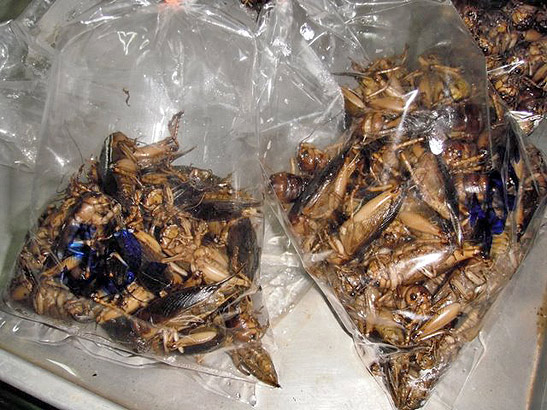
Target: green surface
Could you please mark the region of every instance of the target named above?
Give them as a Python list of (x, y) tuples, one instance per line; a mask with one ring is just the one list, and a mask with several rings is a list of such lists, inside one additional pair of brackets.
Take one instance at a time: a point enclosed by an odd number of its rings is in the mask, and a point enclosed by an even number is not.
[(16, 17), (24, 10), (31, 0), (0, 0), (0, 22), (7, 20), (12, 19)]

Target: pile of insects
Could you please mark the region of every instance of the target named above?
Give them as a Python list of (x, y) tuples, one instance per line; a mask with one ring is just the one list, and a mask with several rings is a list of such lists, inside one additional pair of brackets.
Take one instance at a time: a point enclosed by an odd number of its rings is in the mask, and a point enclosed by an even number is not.
[(542, 118), (547, 111), (547, 3), (540, 1), (485, 1), (455, 0), (454, 3), (468, 28), (486, 57), (489, 77), (495, 89), (511, 109), (532, 114), (531, 121), (524, 122), (526, 131), (530, 132), (533, 120)]
[(140, 145), (119, 131), (111, 135), (105, 141), (98, 161), (92, 160), (73, 177), (62, 196), (49, 205), (29, 235), (17, 261), (17, 273), (10, 285), (11, 300), (32, 306), (36, 313), (58, 319), (71, 319), (79, 322), (94, 321), (137, 351), (175, 352), (194, 355), (225, 347), (239, 370), (273, 386), (278, 386), (277, 375), (269, 354), (260, 343), (267, 326), (260, 323), (253, 305), (260, 251), (255, 228), (261, 219), (261, 203), (246, 192), (232, 188), (229, 178), (218, 177), (210, 171), (188, 166), (173, 165), (173, 161), (183, 155), (179, 150), (177, 135), (182, 113), (177, 113), (169, 123), (170, 137), (150, 145)]
[(347, 131), (334, 143), (322, 148), (306, 139), (300, 142), (286, 172), (270, 174), (270, 185), (278, 199), (307, 269), (342, 305), (363, 343), (375, 349), (378, 358), (371, 366), (372, 373), (383, 378), (398, 409), (416, 409), (424, 404), (432, 389), (464, 344), (477, 336), (483, 316), (496, 295), (512, 276), (523, 257), (533, 215), (542, 205), (547, 187), (545, 163), (536, 148), (520, 146), (519, 140), (503, 120), (492, 115), (494, 124), (487, 123), (487, 107), (476, 104), (478, 92), (466, 79), (463, 68), (444, 65), (438, 55), (422, 54), (412, 66), (405, 52), (399, 56), (379, 59), (366, 66), (353, 61), (350, 72), (334, 74), (354, 79), (358, 86), (341, 88), (345, 101)]

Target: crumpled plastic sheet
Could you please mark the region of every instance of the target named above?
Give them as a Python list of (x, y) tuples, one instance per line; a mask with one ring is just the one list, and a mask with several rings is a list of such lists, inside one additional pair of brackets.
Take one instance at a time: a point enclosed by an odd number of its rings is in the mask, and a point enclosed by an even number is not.
[(0, 164), (29, 170), (33, 168), (36, 159), (37, 145), (41, 116), (45, 102), (45, 92), (49, 60), (48, 52), (36, 46), (26, 26), (20, 22), (22, 18), (0, 24), (0, 112), (2, 124), (0, 131)]

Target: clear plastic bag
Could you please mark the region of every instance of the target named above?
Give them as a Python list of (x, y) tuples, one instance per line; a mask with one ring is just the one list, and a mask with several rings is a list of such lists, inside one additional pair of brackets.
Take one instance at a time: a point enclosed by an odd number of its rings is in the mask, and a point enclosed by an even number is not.
[[(261, 161), (279, 206), (277, 212), (295, 243), (308, 273), (316, 280), (348, 332), (352, 334), (364, 362), (373, 374), (380, 377), (396, 408), (407, 409), (422, 407), (435, 386), (464, 345), (474, 339), (492, 302), (520, 265), (531, 244), (544, 208), (547, 172), (540, 152), (508, 124), (503, 109), (490, 109), (484, 60), (448, 1), (390, 1), (362, 2), (301, 0), (295, 3), (280, 1), (263, 23), (261, 34), (271, 39), (270, 53), (263, 56), (266, 67), (272, 58), (279, 64), (273, 77), (264, 74), (257, 93), (261, 114)], [(457, 380), (461, 388), (465, 376)]]
[[(0, 164), (20, 168), (26, 171), (32, 170), (35, 161), (39, 143), (38, 138), (42, 113), (45, 105), (47, 81), (50, 67), (56, 52), (58, 37), (69, 22), (78, 20), (79, 15), (95, 9), (102, 0), (33, 0), (16, 19), (0, 24), (0, 46), (2, 53), (0, 60), (0, 77), (3, 81), (0, 88), (0, 110), (3, 114), (4, 127), (0, 134)], [(253, 27), (256, 14), (263, 6), (260, 2), (243, 3), (247, 6), (249, 13), (243, 13), (238, 17), (249, 27)], [(241, 3), (236, 0), (209, 3), (210, 7), (238, 9)]]
[(2, 51), (0, 61), (0, 110), (2, 114), (4, 127), (0, 133), (0, 164), (20, 169), (24, 171), (32, 171), (35, 163), (39, 142), (39, 134), (42, 115), (45, 106), (47, 82), (52, 62), (55, 56), (55, 41), (60, 28), (99, 1), (47, 0), (34, 0), (13, 20), (0, 24), (0, 47)]
[[(107, 346), (134, 351), (175, 366), (196, 370), (208, 388), (251, 403), (254, 380), (237, 371), (236, 367), (274, 386), (278, 382), (274, 367), (262, 343), (271, 346), (270, 336), (263, 338), (268, 326), (268, 316), (263, 304), (258, 265), (264, 227), (262, 213), (262, 179), (258, 162), (252, 84), (257, 47), (255, 35), (245, 22), (251, 20), (243, 7), (219, 7), (195, 2), (167, 3), (135, 1), (112, 1), (80, 13), (76, 19), (55, 31), (54, 44), (59, 54), (52, 69), (34, 181), (31, 220), (38, 225), (30, 231), (16, 264), (15, 275), (4, 294), (9, 311)], [(281, 315), (298, 289), (297, 285), (275, 309)], [(42, 326), (38, 324), (29, 333), (39, 342)], [(178, 143), (184, 155), (178, 158)]]
[(0, 24), (0, 80), (0, 109), (3, 126), (0, 132), (0, 165), (16, 167), (28, 171), (33, 168), (36, 157), (37, 145), (41, 116), (45, 101), (47, 75), (51, 58), (50, 50), (41, 47), (35, 42), (31, 32), (31, 21), (39, 19), (43, 12), (42, 8), (29, 6), (27, 10), (15, 20), (11, 20)]
[(454, 4), (474, 38), (486, 57), (489, 80), (511, 110), (512, 114), (527, 135), (531, 132), (545, 116), (547, 109), (547, 39), (547, 6), (544, 2), (532, 1), (461, 1), (455, 0)]

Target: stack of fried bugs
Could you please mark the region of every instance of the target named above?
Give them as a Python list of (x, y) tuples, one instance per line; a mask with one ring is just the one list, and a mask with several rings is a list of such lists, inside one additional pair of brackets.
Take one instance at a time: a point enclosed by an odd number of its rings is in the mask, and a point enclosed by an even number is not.
[(486, 57), (489, 77), (495, 89), (511, 109), (532, 114), (531, 121), (523, 121), (525, 131), (530, 132), (535, 119), (540, 119), (547, 111), (547, 3), (539, 1), (487, 1), (455, 0), (454, 3), (468, 28)]
[(343, 87), (348, 129), (337, 143), (321, 148), (311, 143), (309, 138), (299, 143), (289, 171), (270, 175), (270, 184), (283, 208), (292, 232), (298, 243), (306, 268), (342, 305), (363, 343), (377, 353), (371, 372), (382, 377), (398, 409), (416, 409), (424, 404), (432, 389), (462, 346), (478, 334), (483, 316), (496, 295), (515, 272), (529, 241), (528, 228), (545, 195), (547, 187), (545, 165), (539, 152), (534, 147), (520, 147), (519, 141), (507, 126), (497, 128), (495, 134), (486, 120), (486, 108), (475, 103), (479, 91), (466, 80), (463, 68), (444, 65), (437, 55), (421, 55), (411, 71), (406, 52), (399, 56), (379, 59), (366, 66), (353, 62), (351, 72), (334, 74), (355, 79), (356, 88)]
[(210, 171), (188, 166), (175, 166), (172, 162), (183, 154), (178, 152), (177, 135), (181, 112), (169, 122), (170, 137), (153, 144), (141, 146), (119, 131), (106, 138), (98, 161), (90, 161), (84, 174), (83, 168), (73, 177), (62, 197), (50, 204), (39, 220), (36, 229), (29, 233), (17, 263), (17, 274), (10, 283), (11, 300), (31, 305), (36, 313), (59, 319), (73, 319), (80, 322), (95, 321), (106, 329), (110, 335), (140, 352), (151, 350), (162, 353), (178, 351), (188, 355), (225, 347), (237, 368), (272, 386), (278, 386), (277, 375), (269, 355), (260, 343), (266, 327), (258, 321), (253, 307), (254, 277), (259, 265), (260, 250), (254, 226), (261, 219), (260, 202), (242, 190), (235, 190), (227, 179), (220, 178)]

